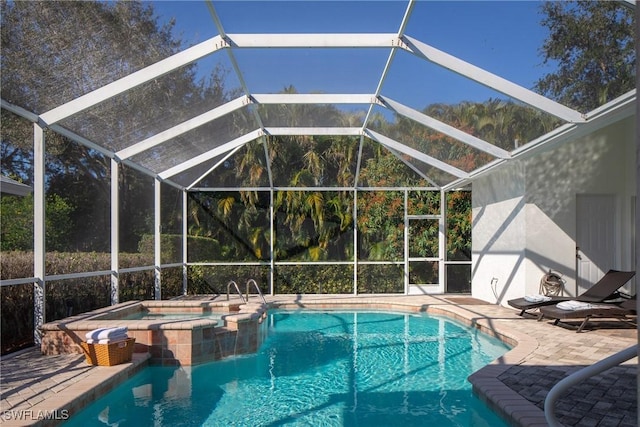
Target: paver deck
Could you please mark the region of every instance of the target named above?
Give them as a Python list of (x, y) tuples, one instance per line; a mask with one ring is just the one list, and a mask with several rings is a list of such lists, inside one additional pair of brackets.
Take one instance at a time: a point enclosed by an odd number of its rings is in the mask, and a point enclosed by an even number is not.
[[(338, 304), (366, 308), (410, 310), (448, 315), (500, 337), (514, 346), (509, 352), (470, 377), (476, 393), (514, 426), (546, 426), (543, 410), (544, 400), (550, 388), (563, 378), (573, 372), (638, 343), (638, 331), (626, 323), (597, 321), (581, 333), (543, 321), (520, 317), (515, 310), (460, 296), (404, 296), (293, 295), (266, 297), (269, 303), (291, 307), (324, 308)], [(136, 373), (147, 364), (147, 355), (135, 354), (133, 362), (111, 367), (93, 367), (86, 364), (82, 355), (42, 356), (35, 348), (10, 356), (4, 356), (0, 362), (0, 424), (4, 426), (35, 425), (57, 425), (120, 382)], [(600, 374), (569, 390), (558, 402), (556, 415), (565, 426), (609, 426), (628, 427), (640, 425), (638, 418), (637, 357)]]

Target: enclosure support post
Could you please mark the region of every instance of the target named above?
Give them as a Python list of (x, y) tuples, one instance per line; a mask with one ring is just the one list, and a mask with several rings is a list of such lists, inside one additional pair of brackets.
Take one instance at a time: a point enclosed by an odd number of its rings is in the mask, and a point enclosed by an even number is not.
[(41, 339), (40, 330), (46, 318), (45, 310), (46, 306), (45, 259), (46, 255), (45, 238), (45, 151), (45, 145), (44, 130), (39, 124), (35, 123), (34, 128), (34, 210), (34, 275), (35, 279), (34, 286), (34, 341), (37, 347), (42, 343)]
[(353, 199), (353, 258), (354, 256), (353, 265), (353, 294), (356, 295), (358, 294), (358, 235), (357, 218), (358, 220), (357, 202), (358, 194), (357, 187), (354, 188)]
[(274, 251), (275, 231), (274, 227), (275, 221), (274, 214), (275, 216), (274, 205), (274, 190), (272, 185), (270, 191), (270, 295), (275, 295), (275, 284), (274, 280), (275, 276), (275, 255)]
[(446, 247), (446, 226), (447, 210), (446, 193), (440, 188), (440, 201), (439, 234), (439, 244), (438, 251), (439, 255), (438, 272), (439, 293), (445, 293), (447, 288), (446, 283)]
[(115, 159), (111, 159), (111, 234), (111, 285), (110, 289), (111, 297), (111, 305), (119, 304), (119, 218), (119, 164)]
[(156, 177), (154, 181), (154, 258), (154, 300), (161, 300), (161, 180)]
[[(640, 198), (638, 193), (640, 188), (640, 104), (636, 103), (636, 170), (635, 211), (635, 227), (634, 244), (635, 256), (634, 265), (636, 272), (640, 266), (640, 236), (637, 235), (640, 230)], [(640, 40), (637, 36), (635, 39), (635, 43), (636, 59), (640, 54)], [(635, 6), (634, 14), (635, 13), (636, 23), (640, 18), (640, 7)], [(636, 73), (636, 88), (640, 83), (640, 73)], [(636, 310), (640, 310), (640, 302), (636, 300)], [(637, 394), (637, 398), (640, 399), (640, 387), (638, 387)], [(640, 357), (640, 346), (637, 346), (638, 357)], [(638, 282), (636, 273), (636, 294), (637, 292)], [(640, 324), (638, 324), (638, 334), (640, 334)], [(638, 420), (640, 423), (640, 413), (639, 411)]]
[[(358, 240), (359, 236), (358, 219), (358, 199), (359, 195), (358, 190), (358, 177), (360, 176), (361, 162), (364, 144), (365, 140), (362, 134), (359, 139), (359, 144), (355, 175), (354, 188), (353, 220), (354, 240), (353, 239), (354, 249), (354, 293), (359, 294), (358, 285), (358, 269), (359, 251)], [(373, 105), (372, 104), (363, 123), (363, 129), (366, 124)]]
[(183, 274), (183, 295), (187, 295), (188, 291), (188, 267), (187, 263), (188, 257), (188, 246), (187, 248), (188, 241), (187, 237), (188, 229), (188, 216), (188, 195), (187, 190), (183, 190), (182, 193), (182, 252)]
[(410, 276), (409, 271), (410, 267), (409, 258), (409, 231), (408, 208), (408, 191), (406, 188), (403, 193), (404, 193), (403, 211), (404, 213), (404, 232), (403, 236), (404, 240), (403, 249), (404, 273), (404, 294), (408, 296), (410, 289)]

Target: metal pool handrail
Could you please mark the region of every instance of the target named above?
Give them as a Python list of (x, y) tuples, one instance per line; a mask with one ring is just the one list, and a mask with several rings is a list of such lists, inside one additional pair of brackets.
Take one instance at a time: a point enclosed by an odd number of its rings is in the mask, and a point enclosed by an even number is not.
[(246, 303), (246, 301), (236, 282), (232, 280), (227, 284), (227, 301), (229, 301), (230, 297), (230, 287), (233, 285), (235, 289), (243, 303)]
[(549, 392), (545, 400), (544, 407), (545, 418), (551, 427), (562, 427), (562, 425), (555, 416), (555, 403), (567, 389), (587, 379), (637, 356), (638, 354), (638, 344), (630, 347), (582, 369), (572, 374), (558, 382)]
[(249, 291), (250, 285), (252, 282), (254, 286), (263, 303), (266, 305), (266, 301), (257, 283), (254, 279), (249, 279), (246, 284), (246, 301), (250, 300), (249, 299)]

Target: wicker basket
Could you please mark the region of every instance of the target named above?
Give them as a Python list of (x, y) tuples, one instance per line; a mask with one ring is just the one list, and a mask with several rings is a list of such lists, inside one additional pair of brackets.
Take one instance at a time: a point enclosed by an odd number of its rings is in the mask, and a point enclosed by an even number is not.
[(112, 366), (131, 361), (135, 342), (135, 338), (129, 338), (124, 341), (108, 344), (91, 344), (84, 342), (81, 343), (86, 358), (86, 362), (91, 365), (106, 366)]

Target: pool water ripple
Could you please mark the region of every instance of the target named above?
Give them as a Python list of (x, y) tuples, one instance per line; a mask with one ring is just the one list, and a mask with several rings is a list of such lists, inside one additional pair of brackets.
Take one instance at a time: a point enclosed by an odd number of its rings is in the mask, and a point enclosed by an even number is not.
[(271, 311), (268, 318), (268, 337), (257, 354), (230, 358), (193, 367), (172, 368), (150, 367), (93, 404), (69, 421), (68, 425), (100, 425), (117, 422), (121, 425), (188, 426), (388, 426), (392, 425), (413, 426), (507, 426), (504, 422), (472, 394), (467, 376), (509, 350), (503, 343), (448, 319), (414, 314), (379, 312), (309, 312)]

